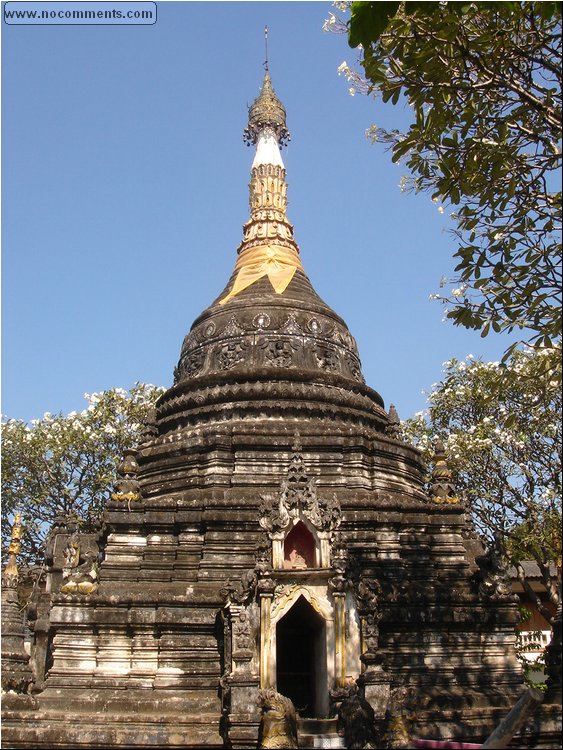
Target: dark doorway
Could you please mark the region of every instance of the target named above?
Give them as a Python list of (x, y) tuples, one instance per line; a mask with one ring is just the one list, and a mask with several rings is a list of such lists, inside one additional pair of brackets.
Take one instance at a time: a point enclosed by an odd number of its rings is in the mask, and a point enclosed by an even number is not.
[(277, 691), (290, 698), (301, 717), (314, 717), (321, 716), (323, 712), (322, 708), (324, 701), (323, 691), (326, 692), (326, 647), (325, 624), (323, 619), (302, 595), (287, 614), (276, 625), (276, 653)]

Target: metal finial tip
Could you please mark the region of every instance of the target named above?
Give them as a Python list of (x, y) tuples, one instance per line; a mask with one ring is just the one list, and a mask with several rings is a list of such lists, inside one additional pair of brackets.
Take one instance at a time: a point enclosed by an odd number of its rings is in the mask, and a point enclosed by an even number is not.
[(267, 72), (269, 72), (268, 55), (268, 27), (266, 26), (264, 27), (265, 47), (265, 62), (264, 64), (266, 73)]

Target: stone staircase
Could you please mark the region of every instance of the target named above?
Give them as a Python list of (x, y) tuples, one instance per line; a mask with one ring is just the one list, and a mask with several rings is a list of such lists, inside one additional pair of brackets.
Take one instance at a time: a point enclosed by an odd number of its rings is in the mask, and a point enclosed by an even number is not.
[(345, 749), (344, 739), (338, 735), (336, 727), (337, 723), (337, 718), (325, 719), (300, 718), (298, 721), (298, 741), (300, 750), (306, 748), (335, 748)]

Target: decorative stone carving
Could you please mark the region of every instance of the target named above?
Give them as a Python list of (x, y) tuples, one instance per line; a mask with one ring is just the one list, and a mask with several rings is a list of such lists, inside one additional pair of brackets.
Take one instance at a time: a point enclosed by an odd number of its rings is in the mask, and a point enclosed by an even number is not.
[(13, 691), (17, 693), (26, 693), (33, 680), (33, 676), (29, 663), (29, 657), (24, 648), (24, 625), (18, 597), (19, 574), (17, 564), (17, 556), (21, 550), (21, 540), (23, 532), (20, 513), (16, 513), (12, 527), (11, 539), (8, 551), (8, 561), (2, 573), (1, 614), (2, 637), (1, 644), (1, 682), (3, 691)]
[(412, 748), (412, 727), (415, 716), (413, 702), (413, 697), (410, 690), (406, 687), (402, 686), (392, 690), (387, 710), (384, 740), (384, 747), (393, 750)]
[(305, 468), (300, 443), (295, 442), (286, 478), (282, 479), (279, 498), (272, 498), (262, 497), (262, 503), (260, 509), (259, 524), (270, 534), (279, 533), (287, 528), (291, 520), (297, 520), (301, 515), (309, 521), (316, 529), (327, 532), (332, 532), (338, 527), (341, 521), (341, 512), (339, 503), (335, 496), (326, 499), (317, 497), (316, 480), (309, 476)]
[(361, 694), (356, 683), (351, 682), (341, 689), (337, 695), (335, 690), (330, 692), (337, 698), (339, 703), (337, 717), (338, 717), (337, 726), (339, 734), (343, 735), (345, 747), (361, 749), (378, 747), (375, 729), (375, 713), (372, 707)]
[(239, 321), (235, 315), (232, 315), (228, 320), (226, 324), (221, 332), (221, 337), (226, 337), (239, 336), (245, 332), (245, 328)]
[(76, 532), (69, 539), (63, 553), (64, 557), (64, 565), (62, 573), (63, 583), (60, 590), (61, 594), (70, 594), (89, 595), (95, 593), (98, 589), (98, 564), (97, 560), (98, 554), (91, 549), (82, 555), (79, 536)]
[(294, 314), (290, 314), (285, 321), (281, 327), (280, 332), (291, 334), (299, 334), (303, 333), (303, 327), (298, 321)]
[(236, 646), (236, 650), (250, 651), (252, 647), (250, 622), (246, 612), (242, 611), (239, 616), (235, 621), (234, 632)]
[(381, 587), (379, 583), (373, 579), (365, 577), (361, 577), (357, 584), (356, 591), (356, 596), (358, 604), (358, 610), (360, 614), (372, 614), (378, 611), (379, 607), (379, 598), (381, 594)]
[(255, 550), (255, 554), (256, 564), (255, 568), (258, 575), (270, 575), (272, 564), (272, 547), (271, 542), (265, 534), (264, 534), (256, 545)]
[(218, 368), (221, 370), (228, 370), (243, 362), (245, 358), (245, 352), (247, 348), (246, 344), (241, 340), (232, 340), (221, 345), (216, 355)]
[(344, 358), (347, 365), (353, 378), (361, 382), (365, 382), (363, 376), (361, 369), (361, 365), (359, 360), (353, 353), (347, 352)]
[(258, 748), (285, 748), (289, 749), (298, 748), (297, 731), (297, 717), (294, 705), (290, 699), (271, 688), (259, 690), (257, 704), (262, 712), (259, 731)]
[(505, 554), (503, 545), (499, 536), (496, 536), (488, 546), (484, 555), (476, 557), (476, 561), (479, 566), (479, 571), (478, 575), (479, 583), (479, 591), (482, 596), (492, 600), (509, 599), (513, 598), (510, 579), (505, 561)]
[(348, 586), (347, 574), (349, 566), (349, 558), (346, 546), (342, 539), (337, 537), (333, 541), (331, 547), (331, 566), (335, 572), (334, 576), (329, 581), (329, 589), (334, 593), (344, 593)]
[(203, 332), (203, 338), (210, 338), (215, 334), (216, 328), (216, 324), (212, 321), (204, 325)]
[(445, 450), (444, 446), (441, 440), (437, 440), (435, 446), (435, 461), (431, 479), (431, 499), (436, 503), (441, 504), (445, 503), (454, 504), (458, 504), (460, 500), (456, 493), (451, 473), (447, 464)]
[(229, 580), (225, 586), (220, 589), (220, 593), (227, 605), (230, 603), (241, 605), (248, 603), (253, 596), (256, 590), (257, 580), (257, 576), (255, 570), (245, 571), (238, 582)]
[(334, 372), (339, 369), (339, 359), (337, 351), (329, 346), (322, 344), (317, 344), (314, 350), (316, 360), (319, 367), (325, 371)]
[(381, 587), (378, 582), (369, 578), (361, 577), (356, 587), (356, 597), (360, 619), (361, 634), (363, 645), (363, 652), (360, 658), (366, 664), (376, 664), (379, 660), (378, 650), (379, 640), (379, 625), (382, 615), (379, 602), (381, 591)]
[(252, 318), (252, 322), (256, 329), (260, 331), (266, 329), (270, 326), (271, 320), (270, 316), (265, 312), (260, 312)]
[(190, 378), (193, 377), (200, 372), (203, 368), (205, 360), (205, 352), (202, 350), (195, 350), (186, 358), (181, 367), (181, 372)]
[(275, 586), (271, 612), (272, 620), (276, 620), (283, 611), (287, 608), (289, 604), (296, 601), (302, 595), (321, 616), (325, 619), (330, 619), (333, 613), (333, 607), (326, 595), (315, 589), (294, 581), (284, 584), (279, 584)]
[(261, 346), (264, 351), (264, 359), (265, 363), (271, 365), (279, 367), (289, 367), (292, 365), (294, 353), (299, 349), (297, 343), (287, 340), (274, 340), (264, 342)]
[(391, 404), (388, 411), (389, 419), (389, 423), (386, 429), (386, 434), (394, 439), (399, 440), (403, 440), (403, 435), (401, 427), (401, 423), (395, 406)]
[(135, 449), (125, 449), (123, 462), (117, 468), (118, 478), (115, 483), (115, 490), (112, 494), (112, 499), (118, 501), (127, 501), (128, 503), (141, 500), (140, 484), (137, 479), (137, 475), (139, 468), (136, 458), (137, 452)]

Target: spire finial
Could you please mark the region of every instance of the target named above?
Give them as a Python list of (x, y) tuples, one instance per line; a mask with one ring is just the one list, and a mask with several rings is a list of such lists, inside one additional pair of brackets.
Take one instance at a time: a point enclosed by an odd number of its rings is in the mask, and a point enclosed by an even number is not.
[(16, 512), (14, 516), (14, 520), (12, 528), (10, 544), (8, 550), (8, 560), (2, 577), (4, 586), (12, 587), (17, 586), (19, 575), (17, 564), (17, 556), (21, 550), (21, 538), (23, 530), (21, 523), (21, 512)]
[(434, 502), (455, 504), (460, 502), (459, 498), (456, 494), (455, 485), (454, 486), (452, 475), (447, 463), (445, 445), (439, 437), (435, 442), (434, 447), (434, 466), (431, 477), (431, 497)]
[(244, 131), (243, 138), (247, 145), (256, 145), (261, 133), (267, 130), (276, 140), (279, 146), (287, 145), (290, 139), (290, 135), (286, 125), (286, 114), (284, 106), (275, 94), (269, 72), (268, 47), (268, 27), (264, 27), (265, 50), (266, 58), (264, 63), (265, 71), (262, 86), (260, 93), (249, 108), (249, 115), (248, 124)]

